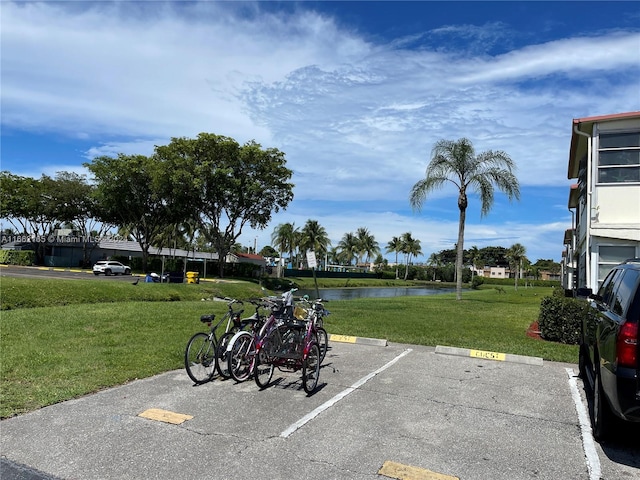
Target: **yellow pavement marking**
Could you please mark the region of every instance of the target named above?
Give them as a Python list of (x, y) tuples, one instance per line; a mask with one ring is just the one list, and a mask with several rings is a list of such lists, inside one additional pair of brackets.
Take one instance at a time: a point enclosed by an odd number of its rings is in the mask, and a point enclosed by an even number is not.
[(457, 477), (438, 473), (426, 469), (405, 465), (390, 461), (385, 461), (382, 467), (378, 472), (379, 475), (383, 475), (392, 478), (400, 480), (461, 480)]
[(478, 350), (470, 350), (470, 357), (487, 359), (491, 360), (502, 361), (506, 361), (506, 354), (494, 352)]
[(331, 334), (330, 336), (330, 340), (332, 341), (348, 343), (356, 343), (356, 341), (357, 337), (344, 335)]
[(184, 422), (193, 418), (193, 416), (189, 415), (176, 413), (156, 408), (152, 408), (144, 411), (137, 416), (149, 419), (154, 420), (160, 421), (172, 424), (178, 425)]

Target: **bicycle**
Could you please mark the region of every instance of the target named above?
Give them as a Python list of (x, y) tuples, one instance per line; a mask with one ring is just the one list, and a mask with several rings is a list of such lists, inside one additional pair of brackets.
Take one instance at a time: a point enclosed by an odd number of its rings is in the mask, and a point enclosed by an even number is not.
[[(240, 329), (241, 323), (240, 317), (245, 309), (234, 310), (235, 303), (244, 304), (241, 300), (225, 298), (215, 300), (222, 301), (227, 301), (228, 310), (217, 323), (214, 323), (216, 314), (201, 315), (200, 321), (209, 327), (209, 333), (199, 332), (191, 337), (186, 346), (184, 360), (188, 376), (197, 384), (202, 384), (211, 380), (217, 371), (224, 379), (229, 377), (228, 369), (222, 363), (227, 344), (235, 332)], [(216, 333), (218, 329), (226, 321), (224, 331), (219, 340)]]
[(302, 370), (302, 381), (305, 392), (310, 395), (316, 388), (318, 383), (320, 370), (320, 351), (315, 323), (312, 319), (308, 320), (299, 320), (293, 315), (292, 290), (283, 295), (285, 304), (273, 304), (272, 313), (261, 330), (255, 342), (255, 352), (253, 356), (253, 373), (256, 384), (263, 390), (270, 384), (275, 367), (282, 371), (294, 371)]
[[(270, 304), (261, 299), (247, 300), (254, 305), (256, 310), (253, 316), (242, 321), (240, 330), (234, 334), (232, 338), (228, 342), (225, 354), (229, 375), (237, 382), (243, 382), (249, 378), (253, 373), (253, 357), (255, 350), (255, 341), (262, 327), (266, 321), (266, 316), (260, 313), (260, 308), (268, 308)], [(250, 325), (252, 327), (248, 330), (244, 329)]]
[(294, 309), (294, 316), (300, 320), (314, 321), (317, 340), (321, 352), (320, 361), (323, 361), (329, 348), (328, 339), (328, 334), (323, 325), (324, 317), (328, 316), (330, 312), (324, 308), (323, 302), (322, 298), (311, 301), (307, 295), (305, 295), (299, 300), (302, 305), (297, 305)]
[(227, 351), (228, 369), (231, 376), (236, 382), (243, 382), (253, 375), (255, 364), (256, 343), (263, 333), (264, 326), (267, 321), (267, 317), (260, 314), (260, 309), (269, 309), (272, 315), (276, 314), (281, 315), (292, 312), (293, 294), (297, 289), (293, 289), (277, 297), (273, 296), (250, 300), (256, 307), (256, 312), (254, 316), (256, 320), (252, 322), (250, 330), (243, 330), (235, 334), (228, 344)]

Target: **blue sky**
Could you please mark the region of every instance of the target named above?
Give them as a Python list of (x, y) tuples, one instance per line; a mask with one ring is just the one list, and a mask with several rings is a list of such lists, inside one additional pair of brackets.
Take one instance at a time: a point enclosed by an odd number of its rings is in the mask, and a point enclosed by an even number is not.
[(296, 185), (294, 201), (262, 231), (245, 230), (239, 240), (246, 246), (266, 246), (276, 225), (290, 221), (301, 228), (309, 218), (321, 222), (335, 247), (344, 234), (366, 226), (383, 249), (392, 237), (408, 232), (421, 241), (424, 261), (431, 253), (453, 247), (457, 237), (458, 215), (455, 191), (448, 187), (429, 196), (421, 212), (412, 212), (408, 200), (410, 188), (424, 176), (434, 142), (469, 137), (478, 152), (504, 149), (516, 163), (522, 200), (512, 203), (497, 193), (492, 211), (481, 219), (479, 201), (472, 196), (467, 213), (465, 247), (525, 245), (529, 260), (561, 258), (563, 233), (572, 223), (567, 206), (570, 181), (566, 178), (572, 118), (640, 110), (640, 4), (636, 2), (337, 2), (1, 2), (1, 170), (38, 177), (64, 170), (85, 173), (82, 164), (99, 155), (152, 154), (154, 145), (167, 144), (172, 137), (195, 137), (200, 131), (230, 136), (242, 143), (250, 140), (284, 151)]

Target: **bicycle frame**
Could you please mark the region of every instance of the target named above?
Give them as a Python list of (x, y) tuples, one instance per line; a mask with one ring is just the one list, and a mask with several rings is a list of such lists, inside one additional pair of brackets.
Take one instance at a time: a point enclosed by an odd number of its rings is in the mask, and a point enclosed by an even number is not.
[(314, 337), (315, 324), (311, 319), (302, 321), (285, 318), (278, 318), (272, 313), (258, 335), (255, 347), (255, 356), (264, 350), (267, 358), (267, 363), (272, 364), (280, 369), (287, 368), (295, 371), (301, 368), (309, 353)]
[(230, 331), (232, 322), (235, 324), (238, 323), (239, 317), (243, 313), (244, 309), (236, 311), (233, 310), (233, 304), (238, 303), (243, 303), (241, 300), (224, 298), (228, 301), (228, 310), (221, 318), (218, 322), (214, 324), (215, 314), (205, 315), (201, 315), (201, 321), (206, 324), (210, 329), (209, 336), (213, 338), (215, 344), (217, 344), (219, 339), (216, 334), (217, 329), (224, 323), (226, 319), (225, 333)]

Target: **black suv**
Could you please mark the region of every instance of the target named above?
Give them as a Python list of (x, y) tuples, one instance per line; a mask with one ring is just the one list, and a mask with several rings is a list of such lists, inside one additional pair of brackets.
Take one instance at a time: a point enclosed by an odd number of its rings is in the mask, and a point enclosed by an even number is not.
[(578, 293), (589, 297), (590, 306), (583, 320), (579, 356), (579, 364), (580, 374), (592, 395), (593, 413), (593, 433), (595, 438), (604, 439), (611, 433), (616, 421), (614, 417), (631, 422), (640, 422), (640, 348), (638, 340), (638, 325), (640, 321), (640, 259), (633, 259), (616, 266), (605, 278), (597, 294), (593, 294), (589, 289), (582, 289)]

